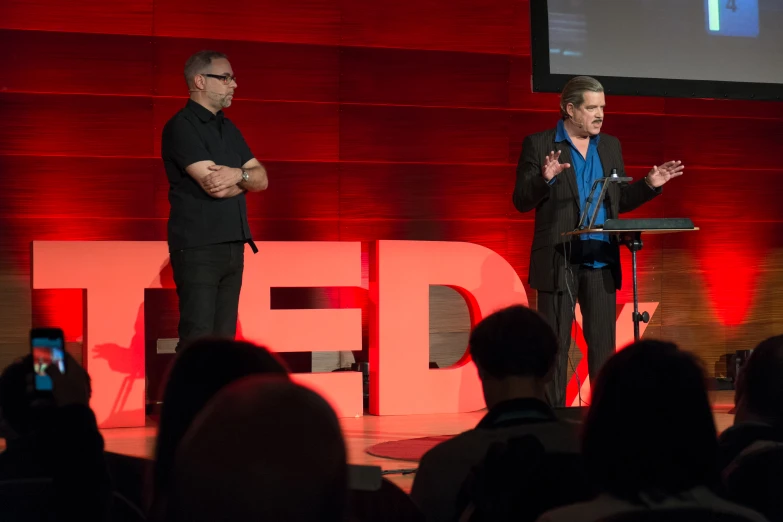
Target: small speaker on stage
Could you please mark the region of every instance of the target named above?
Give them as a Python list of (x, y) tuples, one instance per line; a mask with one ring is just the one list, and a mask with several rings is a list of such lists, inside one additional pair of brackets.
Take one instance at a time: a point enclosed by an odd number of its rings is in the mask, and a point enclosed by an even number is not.
[(752, 350), (737, 350), (730, 358), (728, 369), (728, 376), (735, 384), (742, 368), (752, 352)]

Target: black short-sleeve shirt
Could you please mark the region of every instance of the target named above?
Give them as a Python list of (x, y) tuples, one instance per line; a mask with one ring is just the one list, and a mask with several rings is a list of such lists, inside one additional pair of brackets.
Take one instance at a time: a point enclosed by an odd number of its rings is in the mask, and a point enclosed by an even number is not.
[(168, 244), (171, 251), (227, 242), (252, 240), (248, 222), (245, 194), (220, 199), (211, 197), (186, 170), (187, 166), (199, 161), (212, 160), (218, 165), (240, 168), (254, 157), (238, 128), (220, 110), (216, 115), (191, 99), (187, 104), (165, 124), (162, 134), (161, 154), (170, 186), (169, 191), (170, 213), (168, 223)]

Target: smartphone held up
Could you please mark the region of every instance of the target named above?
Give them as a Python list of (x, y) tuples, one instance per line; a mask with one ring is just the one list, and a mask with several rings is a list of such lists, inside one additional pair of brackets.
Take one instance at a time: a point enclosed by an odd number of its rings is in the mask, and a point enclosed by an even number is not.
[(52, 378), (45, 372), (50, 365), (56, 365), (62, 374), (66, 374), (65, 353), (65, 347), (63, 331), (58, 328), (32, 328), (30, 335), (30, 346), (33, 363), (34, 377), (34, 390), (42, 392), (51, 392), (53, 387)]

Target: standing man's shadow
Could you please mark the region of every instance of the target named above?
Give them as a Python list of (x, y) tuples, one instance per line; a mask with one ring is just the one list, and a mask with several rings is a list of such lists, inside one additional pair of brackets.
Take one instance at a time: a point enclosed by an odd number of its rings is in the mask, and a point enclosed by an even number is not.
[[(109, 416), (102, 423), (122, 426), (130, 423), (140, 413), (139, 409), (126, 410), (128, 399), (137, 381), (145, 378), (145, 337), (144, 333), (145, 317), (145, 307), (143, 301), (138, 307), (133, 336), (126, 346), (114, 343), (107, 343), (96, 345), (93, 349), (93, 358), (105, 360), (112, 372), (125, 375), (116, 396), (113, 400)], [(172, 269), (167, 256), (156, 279), (150, 282), (150, 287), (174, 288)], [(142, 404), (141, 413), (146, 409)], [(146, 382), (145, 387), (145, 400), (146, 398)]]

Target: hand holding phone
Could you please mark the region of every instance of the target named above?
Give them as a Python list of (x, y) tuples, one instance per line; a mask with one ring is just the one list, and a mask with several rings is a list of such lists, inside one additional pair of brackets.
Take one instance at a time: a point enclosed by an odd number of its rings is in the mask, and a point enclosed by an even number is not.
[(62, 330), (57, 328), (36, 328), (31, 330), (30, 338), (31, 344), (31, 354), (33, 362), (33, 388), (38, 398), (47, 402), (53, 400), (57, 406), (62, 406), (74, 404), (89, 406), (90, 392), (90, 382), (86, 371), (65, 350), (64, 336)]
[(51, 392), (53, 388), (53, 382), (46, 370), (52, 366), (56, 366), (60, 374), (65, 374), (67, 370), (65, 360), (64, 336), (62, 330), (58, 328), (33, 328), (30, 334), (30, 346), (33, 363), (34, 379), (34, 388), (36, 392)]
[(90, 393), (90, 381), (86, 371), (75, 361), (71, 355), (66, 352), (64, 355), (68, 369), (68, 374), (61, 373), (59, 365), (50, 365), (46, 370), (47, 375), (49, 376), (53, 383), (52, 395), (57, 406), (64, 406), (76, 404), (89, 407)]

